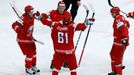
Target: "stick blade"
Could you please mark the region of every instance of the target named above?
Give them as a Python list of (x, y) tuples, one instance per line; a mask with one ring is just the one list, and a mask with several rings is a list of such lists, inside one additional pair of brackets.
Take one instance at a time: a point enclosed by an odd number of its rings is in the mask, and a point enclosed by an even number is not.
[(83, 4), (83, 8), (84, 7), (86, 11), (90, 11), (89, 10), (87, 6)]
[(85, 9), (87, 14), (86, 13), (86, 17), (88, 17), (89, 11), (88, 7), (85, 5), (83, 5), (84, 9)]

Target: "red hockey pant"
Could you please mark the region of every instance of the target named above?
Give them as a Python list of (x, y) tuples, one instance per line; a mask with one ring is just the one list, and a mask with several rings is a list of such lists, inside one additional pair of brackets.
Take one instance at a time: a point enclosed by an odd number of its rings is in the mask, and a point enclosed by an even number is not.
[[(69, 68), (71, 72), (70, 71), (71, 75), (76, 75), (76, 71), (72, 71), (75, 70), (76, 70), (77, 66), (77, 64), (76, 57), (74, 53), (72, 54), (66, 54), (68, 55), (64, 54), (56, 53), (55, 52), (53, 62), (54, 68), (57, 70), (61, 70), (61, 68), (64, 62), (66, 62), (68, 66), (68, 68)], [(58, 71), (53, 70), (55, 71), (52, 72), (52, 75), (58, 75)]]
[(25, 62), (25, 66), (26, 68), (30, 68), (34, 66), (36, 66), (36, 46), (34, 42), (30, 43), (26, 43), (18, 42), (19, 46), (20, 47), (23, 54), (26, 55)]
[(118, 74), (122, 74), (122, 68), (123, 56), (126, 49), (126, 46), (117, 45), (113, 44), (110, 54), (111, 60), (111, 65), (112, 71), (116, 71)]

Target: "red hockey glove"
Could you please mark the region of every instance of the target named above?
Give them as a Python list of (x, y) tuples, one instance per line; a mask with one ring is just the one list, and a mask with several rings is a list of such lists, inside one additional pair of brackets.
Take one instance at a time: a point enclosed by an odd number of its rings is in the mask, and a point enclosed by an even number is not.
[(134, 12), (130, 12), (125, 16), (129, 17), (134, 18)]
[(88, 25), (93, 25), (93, 24), (95, 20), (96, 19), (92, 18), (87, 19), (86, 17), (85, 22), (85, 24)]
[(39, 20), (43, 17), (42, 16), (39, 11), (37, 11), (33, 14), (35, 15), (35, 19)]
[(38, 16), (40, 16), (40, 12), (38, 11), (36, 11), (35, 15)]
[(123, 45), (126, 46), (128, 45), (128, 39), (126, 38), (124, 38), (121, 40)]

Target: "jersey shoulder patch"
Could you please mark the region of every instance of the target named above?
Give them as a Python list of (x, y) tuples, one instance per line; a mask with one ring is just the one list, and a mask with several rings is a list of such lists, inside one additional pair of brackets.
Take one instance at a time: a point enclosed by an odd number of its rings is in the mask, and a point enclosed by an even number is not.
[(122, 27), (120, 26), (126, 25), (124, 23), (125, 19), (122, 15), (118, 15), (120, 16), (117, 16), (116, 20), (117, 24), (117, 28)]
[(118, 28), (124, 25), (124, 23), (120, 21), (117, 23), (117, 28)]

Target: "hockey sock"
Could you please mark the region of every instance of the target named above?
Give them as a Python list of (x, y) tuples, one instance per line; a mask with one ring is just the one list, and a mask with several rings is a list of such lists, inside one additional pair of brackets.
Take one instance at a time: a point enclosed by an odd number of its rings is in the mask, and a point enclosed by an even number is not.
[(52, 74), (53, 75), (58, 75), (58, 72), (57, 71), (53, 71)]
[(75, 72), (71, 72), (71, 75), (77, 75), (77, 73)]
[(122, 74), (122, 65), (120, 64), (118, 64), (114, 67), (116, 67), (116, 70), (117, 74)]
[(37, 59), (35, 54), (32, 59), (32, 66), (36, 66), (36, 61)]
[(115, 71), (115, 62), (113, 61), (111, 61), (111, 65), (112, 71)]
[(77, 75), (76, 70), (75, 68), (75, 70), (71, 70), (71, 75)]
[(25, 67), (27, 68), (31, 68), (32, 66), (32, 58), (30, 58), (26, 57), (25, 60)]
[(52, 74), (53, 75), (58, 75), (59, 70), (54, 68)]

